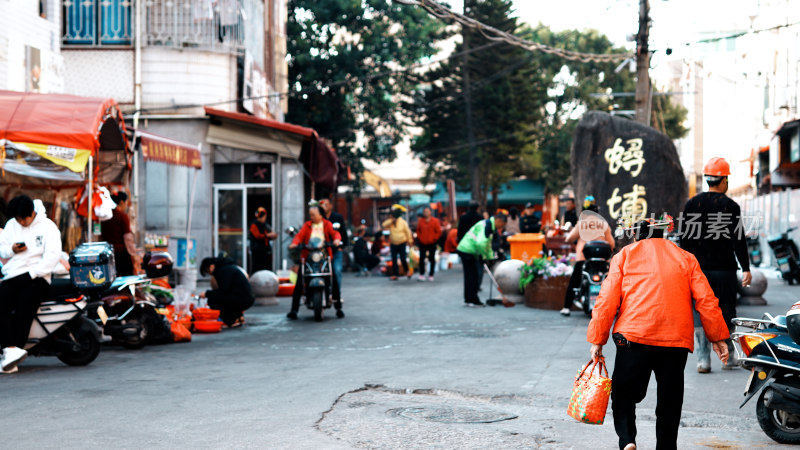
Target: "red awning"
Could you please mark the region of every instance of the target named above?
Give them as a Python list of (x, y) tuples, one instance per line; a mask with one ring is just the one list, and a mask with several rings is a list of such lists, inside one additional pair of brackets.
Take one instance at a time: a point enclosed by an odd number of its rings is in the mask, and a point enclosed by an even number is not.
[[(5, 174), (2, 181), (6, 184), (27, 185), (42, 185), (51, 187), (81, 184), (89, 158), (94, 156), (97, 179), (101, 183), (119, 181), (125, 170), (130, 168), (130, 156), (123, 118), (114, 99), (93, 98), (59, 94), (43, 94), (8, 91), (0, 91), (0, 146), (4, 151), (0, 156), (0, 163)], [(114, 155), (116, 151), (123, 155)]]
[(156, 161), (174, 165), (190, 167), (198, 169), (202, 169), (202, 161), (199, 146), (195, 146), (137, 130), (136, 135), (139, 140), (140, 146), (144, 160), (149, 161)]
[(102, 143), (109, 145), (108, 149), (120, 150), (125, 148), (124, 122), (114, 99), (93, 98), (59, 94), (41, 94), (10, 91), (0, 91), (0, 139), (88, 150), (95, 153), (101, 148), (101, 135), (106, 121), (112, 119), (118, 124), (119, 130), (115, 134), (116, 141), (110, 138)]
[(221, 117), (233, 120), (262, 126), (294, 134), (300, 135), (304, 137), (310, 137), (316, 133), (313, 129), (300, 126), (268, 119), (261, 118), (246, 114), (225, 111), (208, 107), (203, 108), (207, 115)]
[(268, 119), (259, 118), (247, 114), (230, 112), (212, 108), (205, 107), (206, 114), (228, 120), (246, 123), (296, 135), (304, 138), (299, 159), (312, 181), (331, 190), (335, 190), (339, 182), (339, 173), (344, 167), (333, 149), (328, 146), (318, 135), (316, 131), (310, 128)]

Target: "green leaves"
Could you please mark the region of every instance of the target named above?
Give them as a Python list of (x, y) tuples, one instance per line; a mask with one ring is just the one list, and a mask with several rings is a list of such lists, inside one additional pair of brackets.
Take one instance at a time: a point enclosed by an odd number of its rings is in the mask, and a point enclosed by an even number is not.
[[(405, 72), (392, 72), (437, 54), (435, 44), (445, 36), (443, 24), (418, 8), (386, 0), (290, 0), (288, 28), (289, 87), (295, 92), (290, 95), (287, 121), (314, 128), (322, 136), (331, 140), (339, 156), (356, 177), (355, 188), (359, 188), (358, 176), (363, 168), (361, 158), (379, 161), (392, 161), (396, 156), (394, 146), (408, 132), (401, 108), (415, 88), (415, 83)], [(375, 143), (379, 138), (383, 145)]]

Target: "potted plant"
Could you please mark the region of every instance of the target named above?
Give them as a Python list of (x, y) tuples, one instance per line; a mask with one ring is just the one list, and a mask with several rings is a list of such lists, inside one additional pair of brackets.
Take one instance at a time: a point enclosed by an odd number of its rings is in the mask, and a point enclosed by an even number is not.
[(562, 307), (569, 281), (573, 271), (572, 259), (565, 257), (558, 258), (550, 257), (541, 257), (533, 259), (521, 267), (520, 289), (525, 293), (525, 306), (537, 308), (557, 310)]

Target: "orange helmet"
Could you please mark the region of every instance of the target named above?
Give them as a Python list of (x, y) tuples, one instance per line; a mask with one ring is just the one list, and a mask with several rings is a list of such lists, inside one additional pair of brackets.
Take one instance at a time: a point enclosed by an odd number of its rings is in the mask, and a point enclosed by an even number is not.
[(718, 157), (714, 157), (709, 160), (703, 169), (703, 174), (709, 176), (723, 177), (730, 175), (730, 166), (728, 162), (723, 158)]

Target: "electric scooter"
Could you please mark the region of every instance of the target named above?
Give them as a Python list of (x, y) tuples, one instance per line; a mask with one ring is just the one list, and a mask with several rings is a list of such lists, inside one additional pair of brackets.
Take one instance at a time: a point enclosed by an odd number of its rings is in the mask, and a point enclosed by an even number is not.
[(609, 268), (609, 262), (612, 252), (610, 245), (606, 241), (595, 240), (585, 243), (583, 250), (583, 254), (586, 259), (583, 266), (581, 284), (575, 291), (574, 304), (583, 310), (586, 315), (591, 316), (595, 304), (600, 292), (602, 283), (608, 274)]
[(800, 265), (799, 261), (800, 255), (796, 244), (788, 235), (797, 228), (795, 227), (788, 229), (779, 236), (775, 236), (769, 239), (768, 243), (772, 250), (779, 270), (783, 279), (792, 285), (796, 282), (800, 282)]
[(761, 319), (735, 318), (731, 321), (737, 326), (732, 336), (739, 364), (751, 372), (744, 391), (745, 401), (740, 405), (740, 409), (760, 392), (757, 400), (756, 415), (759, 425), (768, 436), (777, 442), (784, 444), (800, 444), (800, 347), (788, 333), (786, 316), (773, 317), (766, 313)]
[(313, 310), (315, 321), (323, 321), (323, 310), (331, 307), (330, 295), (332, 284), (332, 265), (326, 248), (334, 246), (317, 238), (311, 238), (307, 244), (301, 244), (297, 248), (309, 250), (307, 256), (301, 260), (301, 270), (299, 282), (304, 283), (305, 306)]

